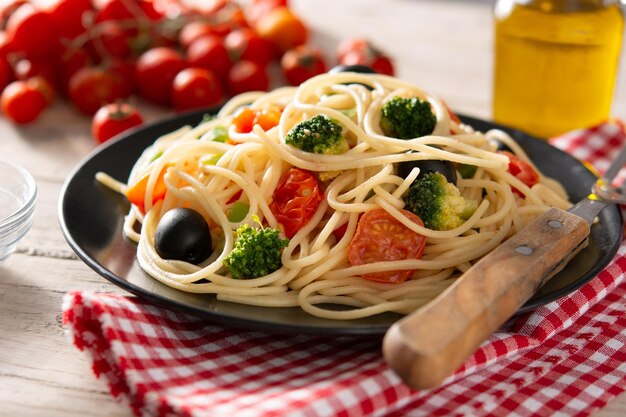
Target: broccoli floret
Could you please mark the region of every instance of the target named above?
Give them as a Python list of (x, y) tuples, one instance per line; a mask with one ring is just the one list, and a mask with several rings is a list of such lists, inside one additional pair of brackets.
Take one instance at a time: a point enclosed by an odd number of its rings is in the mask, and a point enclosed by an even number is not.
[(429, 103), (425, 100), (423, 101), (416, 97), (409, 98), (395, 97), (385, 103), (381, 110), (380, 126), (384, 134), (390, 137), (402, 139), (409, 139), (424, 136), (432, 133), (436, 124), (436, 118)]
[(317, 115), (298, 124), (289, 131), (285, 142), (304, 151), (320, 154), (336, 155), (341, 154), (349, 150), (349, 145), (347, 140), (342, 133), (342, 127), (337, 121), (324, 115)]
[(466, 200), (455, 185), (447, 182), (446, 177), (437, 172), (432, 172), (415, 181), (409, 188), (403, 199), (406, 204), (406, 208), (420, 217), (426, 227), (436, 230), (450, 230), (460, 226), (474, 213), (477, 207), (477, 202), (473, 200)]
[(244, 224), (236, 230), (236, 240), (233, 249), (229, 255), (224, 259), (223, 263), (229, 270), (232, 277), (236, 279), (245, 279), (254, 278), (270, 274), (282, 267), (281, 254), (282, 249), (287, 246), (289, 240), (281, 238), (278, 229), (268, 227), (262, 228), (257, 228)]

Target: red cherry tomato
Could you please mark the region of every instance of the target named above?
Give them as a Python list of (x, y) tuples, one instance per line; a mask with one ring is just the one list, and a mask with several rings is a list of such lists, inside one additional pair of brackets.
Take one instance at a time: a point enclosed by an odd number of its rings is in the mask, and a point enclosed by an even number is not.
[(0, 57), (0, 92), (12, 81), (13, 77), (13, 70), (11, 66), (8, 61), (4, 57)]
[(113, 58), (109, 65), (108, 70), (118, 78), (122, 89), (122, 96), (127, 97), (135, 93), (137, 85), (135, 70), (136, 61), (132, 58), (122, 59)]
[[(509, 159), (508, 172), (514, 176), (527, 186), (531, 187), (539, 182), (539, 175), (528, 162), (507, 151), (498, 151), (499, 154), (506, 155)], [(526, 196), (520, 191), (513, 187), (512, 191), (522, 197)]]
[(143, 124), (143, 118), (135, 106), (125, 103), (112, 103), (101, 107), (95, 114), (92, 120), (91, 130), (94, 140), (98, 143), (102, 143), (119, 134), (131, 128)]
[(148, 101), (158, 104), (166, 106), (171, 103), (172, 89), (172, 84), (175, 77), (180, 71), (188, 66), (181, 54), (172, 48), (160, 47), (156, 47), (144, 52), (138, 59), (136, 65), (136, 77), (139, 94)]
[(15, 123), (20, 124), (26, 124), (35, 121), (46, 107), (47, 103), (46, 99), (41, 91), (36, 88), (36, 86), (26, 81), (19, 80), (11, 83), (4, 89), (0, 97), (0, 105), (5, 116)]
[(244, 133), (248, 133), (252, 131), (254, 125), (258, 125), (266, 131), (278, 125), (280, 121), (281, 114), (281, 110), (274, 108), (258, 109), (254, 110), (248, 107), (245, 107), (238, 111), (232, 122), (237, 132)]
[(288, 7), (288, 1), (284, 0), (262, 0), (260, 1), (256, 0), (246, 5), (245, 10), (245, 14), (249, 22), (256, 24), (260, 18), (264, 16), (274, 9), (281, 7)]
[(47, 79), (41, 76), (35, 76), (28, 79), (27, 82), (36, 89), (41, 92), (46, 100), (46, 104), (50, 104), (54, 102), (56, 94), (54, 87), (49, 83)]
[(218, 105), (222, 101), (223, 95), (223, 88), (220, 81), (215, 74), (208, 70), (201, 68), (188, 68), (179, 72), (176, 76), (173, 82), (173, 90), (172, 95), (174, 108), (177, 112), (193, 109), (210, 107)]
[(241, 60), (246, 60), (254, 62), (262, 66), (266, 66), (272, 59), (275, 54), (274, 48), (270, 42), (257, 35), (255, 31), (249, 28), (242, 28), (231, 31), (224, 39), (224, 44), (233, 62)]
[(56, 63), (50, 60), (21, 58), (14, 63), (14, 73), (16, 78), (20, 80), (27, 80), (30, 78), (37, 76), (44, 78), (52, 88), (56, 88), (58, 85), (58, 69)]
[(395, 71), (393, 64), (390, 58), (384, 55), (379, 55), (369, 52), (353, 51), (346, 54), (339, 62), (342, 65), (364, 65), (369, 67), (378, 73), (393, 76)]
[(371, 48), (369, 41), (363, 38), (349, 38), (345, 39), (339, 43), (336, 50), (337, 60), (341, 62), (346, 55), (355, 51), (361, 52), (365, 52)]
[(290, 84), (295, 86), (300, 84), (312, 77), (326, 72), (327, 68), (323, 57), (319, 49), (306, 46), (305, 45), (286, 51), (281, 60), (281, 68), (286, 79)]
[(123, 88), (119, 79), (112, 73), (99, 68), (91, 67), (86, 67), (81, 69), (72, 76), (69, 85), (69, 97), (73, 104), (82, 112), (88, 115), (92, 115), (104, 104), (111, 103), (123, 98)]
[(308, 38), (308, 30), (304, 23), (286, 7), (278, 7), (271, 10), (266, 14), (259, 18), (256, 24), (256, 29), (259, 36), (271, 42), (279, 51), (284, 52), (297, 46), (304, 44)]
[(209, 35), (213, 36), (216, 35), (213, 29), (214, 26), (207, 22), (201, 21), (192, 21), (184, 25), (179, 34), (178, 41), (181, 46), (185, 49), (188, 49), (193, 42), (203, 36)]
[(7, 22), (6, 30), (10, 46), (13, 51), (19, 51), (30, 57), (54, 57), (59, 51), (60, 45), (58, 33), (55, 25), (50, 15), (36, 8), (34, 5), (28, 3), (20, 6), (12, 13)]
[(90, 0), (52, 0), (46, 3), (45, 11), (49, 14), (62, 38), (73, 39), (87, 31), (84, 25), (84, 15), (89, 11), (93, 10), (92, 5)]
[(264, 91), (268, 90), (270, 83), (269, 77), (265, 68), (257, 63), (250, 61), (238, 61), (231, 69), (228, 74), (228, 88), (231, 94), (234, 95), (249, 91)]
[(306, 171), (301, 170), (297, 168), (291, 168), (280, 180), (273, 194), (270, 209), (282, 227), (285, 235), (289, 238), (293, 237), (296, 233), (310, 221), (324, 198), (323, 193), (314, 175)]
[(24, 4), (29, 2), (26, 0), (7, 0), (0, 3), (0, 27), (5, 27), (7, 21), (13, 12), (19, 7)]
[(80, 49), (73, 50), (67, 49), (60, 54), (60, 59), (58, 73), (58, 83), (60, 92), (69, 96), (69, 84), (72, 77), (81, 69), (89, 66), (91, 62), (90, 58), (84, 50)]
[[(420, 259), (425, 245), (425, 237), (406, 227), (383, 209), (377, 208), (364, 213), (359, 220), (355, 234), (348, 247), (349, 261), (354, 266), (384, 261), (390, 261), (414, 259)], [(380, 282), (391, 283), (400, 283), (411, 277), (413, 270), (401, 270), (397, 271), (388, 271), (371, 273), (362, 275), (364, 279)], [(403, 214), (410, 220), (418, 225), (423, 226), (421, 219), (410, 211), (402, 210)]]
[(124, 27), (119, 21), (109, 20), (98, 24), (97, 36), (90, 40), (85, 46), (86, 50), (95, 62), (99, 62), (104, 59), (113, 58), (126, 58), (132, 55), (131, 40), (132, 32)]
[(187, 59), (189, 66), (208, 69), (213, 72), (222, 80), (226, 80), (229, 72), (233, 65), (227, 50), (220, 37), (213, 35), (204, 35), (192, 42), (187, 50)]

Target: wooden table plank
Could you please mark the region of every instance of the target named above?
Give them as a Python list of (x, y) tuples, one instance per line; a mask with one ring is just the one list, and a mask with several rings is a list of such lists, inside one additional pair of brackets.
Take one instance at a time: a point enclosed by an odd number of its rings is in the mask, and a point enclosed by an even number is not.
[[(122, 292), (92, 271), (74, 255), (61, 234), (57, 216), (58, 198), (64, 180), (78, 162), (95, 148), (89, 134), (89, 121), (64, 103), (58, 103), (35, 124), (19, 129), (0, 117), (0, 158), (9, 158), (30, 170), (38, 180), (39, 196), (33, 228), (20, 244), (17, 252), (0, 268), (0, 409), (0, 415), (61, 417), (90, 415), (128, 417), (132, 415), (128, 408), (115, 402), (103, 384), (95, 379), (84, 356), (70, 343), (59, 322), (63, 294), (74, 289)], [(443, 97), (456, 111), (483, 118), (490, 118), (492, 21), (489, 1), (317, 0), (292, 0), (293, 8), (301, 14), (314, 30), (314, 42), (322, 47), (332, 63), (332, 53), (340, 39), (355, 36), (368, 37), (395, 58), (399, 76)], [(621, 69), (613, 113), (626, 119), (626, 70)], [(626, 395), (623, 394), (594, 417), (614, 417), (626, 415)], [(151, 121), (166, 113), (161, 109), (143, 106)]]

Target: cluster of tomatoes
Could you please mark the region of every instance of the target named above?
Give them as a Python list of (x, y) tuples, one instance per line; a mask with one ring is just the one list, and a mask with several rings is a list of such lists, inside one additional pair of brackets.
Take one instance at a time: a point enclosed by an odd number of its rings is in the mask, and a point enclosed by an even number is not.
[[(232, 95), (253, 90), (267, 90), (271, 83), (268, 69), (272, 64), (281, 69), (283, 82), (296, 85), (328, 69), (323, 53), (308, 44), (309, 28), (289, 7), (286, 0), (250, 0), (243, 5), (233, 0), (215, 0), (208, 2), (177, 0), (15, 0), (8, 0), (0, 9), (0, 104), (5, 117), (18, 124), (32, 123), (56, 97), (66, 98), (83, 114), (94, 116), (92, 133), (99, 142), (129, 127), (142, 123), (142, 116), (125, 99), (135, 95), (148, 102), (181, 111), (216, 106)], [(346, 65), (368, 65), (378, 72), (393, 75), (391, 60), (364, 39), (350, 39), (341, 43), (336, 51), (338, 63)]]

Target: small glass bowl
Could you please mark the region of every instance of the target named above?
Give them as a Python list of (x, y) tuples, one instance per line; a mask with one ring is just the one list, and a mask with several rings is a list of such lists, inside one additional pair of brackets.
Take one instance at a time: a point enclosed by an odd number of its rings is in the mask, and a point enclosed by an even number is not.
[(29, 172), (18, 166), (4, 160), (0, 160), (0, 265), (15, 251), (18, 242), (28, 231), (32, 225), (33, 217), (37, 195), (37, 190), (35, 180)]

